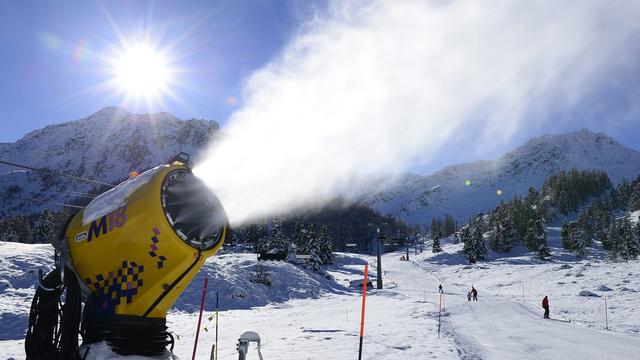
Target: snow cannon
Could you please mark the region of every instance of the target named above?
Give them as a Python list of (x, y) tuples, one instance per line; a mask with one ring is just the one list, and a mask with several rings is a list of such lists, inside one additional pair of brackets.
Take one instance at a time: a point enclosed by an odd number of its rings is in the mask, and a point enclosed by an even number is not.
[[(160, 355), (170, 343), (173, 348), (173, 339), (166, 326), (166, 313), (194, 277), (206, 258), (214, 255), (222, 246), (227, 230), (227, 218), (219, 199), (191, 171), (187, 164), (188, 158), (179, 157), (167, 165), (162, 165), (132, 177), (96, 198), (86, 207), (70, 218), (61, 237), (54, 245), (56, 249), (56, 269), (43, 278), (34, 298), (27, 337), (25, 344), (28, 358), (39, 358), (37, 353), (29, 354), (29, 343), (40, 342), (41, 332), (51, 335), (52, 331), (68, 331), (76, 326), (75, 340), (69, 340), (68, 349), (63, 349), (65, 341), (51, 341), (62, 355), (78, 349), (77, 334), (82, 333), (83, 345), (105, 340), (116, 353), (123, 355)], [(66, 293), (59, 328), (47, 329), (38, 312), (46, 310), (46, 302), (53, 292)], [(76, 298), (85, 304), (80, 316), (80, 306), (67, 305)], [(75, 314), (65, 314), (67, 308)], [(81, 318), (81, 330), (77, 328)]]

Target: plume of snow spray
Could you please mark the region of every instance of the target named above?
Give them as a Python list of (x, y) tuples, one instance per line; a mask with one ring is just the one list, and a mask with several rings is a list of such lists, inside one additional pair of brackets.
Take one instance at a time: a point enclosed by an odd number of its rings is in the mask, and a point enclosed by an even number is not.
[(640, 2), (624, 1), (577, 1), (488, 1), (381, 1), (333, 4), (327, 13), (306, 24), (275, 60), (253, 74), (246, 82), (243, 107), (231, 116), (223, 135), (202, 158), (194, 170), (221, 198), (232, 224), (320, 204), (336, 195), (355, 194), (379, 174), (398, 174), (417, 161), (427, 163), (446, 142), (461, 131), (472, 135), (477, 147), (505, 140), (523, 126), (541, 126), (545, 109), (575, 107), (589, 90), (596, 88), (612, 73), (630, 66), (634, 58), (629, 42), (638, 34)]

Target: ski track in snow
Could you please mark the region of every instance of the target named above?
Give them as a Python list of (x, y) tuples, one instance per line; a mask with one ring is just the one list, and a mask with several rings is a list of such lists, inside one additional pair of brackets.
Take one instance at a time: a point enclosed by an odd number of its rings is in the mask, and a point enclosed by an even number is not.
[[(637, 359), (640, 340), (633, 325), (639, 301), (629, 290), (640, 286), (640, 282), (629, 274), (635, 274), (640, 268), (637, 262), (626, 264), (573, 263), (569, 268), (558, 263), (532, 265), (531, 261), (509, 259), (505, 264), (499, 260), (471, 267), (458, 260), (449, 260), (453, 265), (438, 263), (442, 256), (425, 252), (416, 256), (411, 254), (411, 261), (399, 261), (400, 253), (385, 254), (382, 259), (385, 290), (370, 289), (368, 293), (363, 359), (574, 359)], [(214, 342), (213, 293), (219, 288), (226, 309), (220, 312), (219, 359), (237, 359), (235, 345), (240, 334), (248, 330), (257, 331), (262, 338), (262, 352), (265, 359), (347, 359), (357, 357), (361, 296), (360, 292), (346, 287), (350, 280), (361, 278), (364, 261), (370, 262), (370, 275), (375, 288), (376, 266), (374, 256), (338, 254), (337, 264), (328, 268), (336, 281), (330, 281), (286, 263), (267, 262), (277, 280), (272, 288), (247, 282), (246, 278), (253, 267), (253, 255), (228, 253), (212, 258), (167, 317), (169, 329), (176, 335), (175, 355), (182, 359), (190, 358), (193, 347), (197, 310), (202, 276), (209, 273), (210, 285), (196, 359), (208, 359)], [(4, 283), (0, 295), (0, 317), (3, 337), (0, 341), (0, 358), (24, 359), (24, 330), (33, 289), (34, 268), (50, 266), (48, 246), (0, 243), (0, 281)], [(595, 291), (598, 284), (609, 277), (612, 291), (608, 291), (612, 312), (609, 320), (614, 331), (605, 331), (595, 318), (590, 323), (586, 317), (598, 317), (600, 299), (576, 296), (579, 289), (589, 286)], [(550, 293), (552, 317), (573, 319), (571, 323), (545, 320), (537, 303), (540, 292), (551, 288), (549, 279), (566, 281), (570, 287)], [(438, 306), (439, 295), (437, 289), (440, 282), (446, 292), (440, 339), (437, 338)], [(466, 292), (472, 282), (479, 289), (479, 302), (467, 303)], [(518, 296), (521, 287), (520, 278), (527, 278), (528, 297), (536, 299), (535, 305)], [(113, 358), (101, 343), (91, 355), (91, 359)], [(456, 245), (444, 244), (446, 256), (456, 257)], [(258, 359), (253, 345), (247, 359)], [(585, 273), (580, 277), (568, 276), (564, 273)]]

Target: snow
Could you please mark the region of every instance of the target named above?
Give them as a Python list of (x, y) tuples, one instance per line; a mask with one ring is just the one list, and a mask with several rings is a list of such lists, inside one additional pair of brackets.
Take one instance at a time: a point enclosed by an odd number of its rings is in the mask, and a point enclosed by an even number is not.
[(169, 166), (167, 165), (160, 165), (144, 172), (133, 178), (127, 180), (97, 197), (90, 202), (84, 210), (83, 215), (83, 225), (88, 224), (97, 219), (102, 217), (115, 210), (126, 205), (126, 199), (141, 186), (149, 182), (157, 172)]
[[(489, 252), (492, 261), (469, 266), (460, 253), (461, 244), (453, 245), (450, 238), (442, 239), (443, 253), (410, 253), (410, 261), (400, 261), (401, 252), (382, 255), (384, 290), (368, 289), (363, 358), (390, 359), (514, 359), (626, 359), (637, 358), (637, 349), (640, 342), (640, 296), (640, 262), (608, 263), (596, 249), (586, 258), (578, 259), (558, 249), (556, 236), (549, 239), (553, 256), (550, 262), (538, 260), (522, 249), (516, 249), (514, 256), (508, 257)], [(361, 279), (365, 261), (370, 263), (370, 277), (375, 278), (375, 257), (349, 254), (336, 254), (336, 264), (325, 268), (333, 280), (284, 262), (264, 262), (259, 265), (267, 267), (273, 282), (271, 287), (251, 282), (250, 278), (257, 265), (254, 254), (241, 254), (226, 251), (210, 259), (167, 316), (169, 328), (176, 336), (174, 354), (181, 359), (191, 358), (198, 309), (204, 275), (210, 277), (197, 357), (208, 360), (214, 340), (214, 292), (219, 291), (222, 310), (220, 314), (219, 354), (221, 359), (237, 358), (235, 345), (240, 334), (247, 330), (256, 331), (262, 338), (262, 352), (265, 359), (343, 359), (357, 357), (361, 290), (350, 288), (348, 283)], [(51, 264), (50, 246), (6, 243), (0, 242), (0, 281), (3, 287), (0, 297), (3, 334), (0, 340), (0, 358), (23, 358), (24, 331), (37, 268), (48, 268)], [(115, 357), (102, 342), (93, 347), (89, 359), (110, 359)], [(444, 285), (445, 297), (440, 340), (437, 335), (439, 284)], [(540, 303), (544, 295), (549, 296), (552, 320), (543, 319)], [(479, 302), (468, 303), (465, 294), (472, 284), (479, 292)], [(604, 300), (607, 296), (609, 331), (604, 328)], [(598, 294), (600, 298), (579, 296), (583, 289)], [(247, 359), (257, 359), (257, 354), (252, 344)], [(4, 319), (17, 319), (7, 325)]]
[[(517, 195), (526, 195), (529, 187), (539, 188), (548, 176), (559, 171), (574, 168), (581, 170), (598, 169), (606, 171), (614, 184), (620, 182), (624, 179), (633, 180), (640, 174), (640, 152), (624, 146), (602, 133), (595, 133), (585, 130), (557, 135), (546, 135), (535, 138), (498, 159), (450, 166), (427, 176), (409, 175), (402, 177), (387, 189), (381, 192), (378, 186), (374, 186), (361, 200), (384, 214), (388, 214), (402, 219), (411, 224), (426, 224), (434, 217), (442, 218), (447, 213), (452, 215), (459, 221), (464, 221), (480, 212), (485, 212), (495, 207), (502, 199), (507, 200)], [(472, 180), (472, 185), (467, 187), (464, 183), (466, 179)], [(502, 197), (495, 194), (498, 189), (502, 191)]]
[[(127, 178), (131, 171), (141, 172), (166, 162), (168, 158), (182, 151), (190, 154), (193, 161), (197, 162), (198, 154), (215, 136), (219, 130), (218, 122), (207, 120), (181, 120), (167, 113), (137, 114), (115, 107), (108, 107), (82, 119), (47, 126), (33, 131), (19, 140), (0, 147), (0, 159), (39, 168), (47, 168), (72, 175), (116, 184)], [(2, 165), (0, 169), (0, 192), (16, 185), (20, 187), (20, 193), (4, 198), (1, 211), (16, 214), (21, 212), (30, 213), (53, 207), (44, 201), (68, 203), (76, 197), (68, 192), (95, 192), (93, 184), (61, 178), (53, 178), (32, 172), (15, 172), (16, 168)], [(25, 198), (37, 199), (33, 201), (20, 200)]]

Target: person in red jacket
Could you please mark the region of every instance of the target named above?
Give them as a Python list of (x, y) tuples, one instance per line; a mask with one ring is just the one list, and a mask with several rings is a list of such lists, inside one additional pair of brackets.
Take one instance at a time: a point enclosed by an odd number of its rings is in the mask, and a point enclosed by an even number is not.
[(542, 301), (542, 307), (543, 307), (545, 311), (544, 314), (544, 318), (549, 319), (549, 301), (547, 296), (546, 295)]

